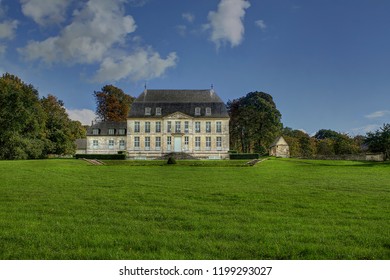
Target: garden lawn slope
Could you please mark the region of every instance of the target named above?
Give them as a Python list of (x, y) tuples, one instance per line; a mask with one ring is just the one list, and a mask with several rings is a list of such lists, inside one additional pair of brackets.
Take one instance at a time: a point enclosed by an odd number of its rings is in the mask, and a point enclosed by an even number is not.
[(93, 166), (80, 160), (0, 161), (0, 259), (390, 259), (390, 165), (386, 163), (368, 163), (341, 161), (319, 161), (284, 159), (270, 159), (248, 168), (243, 162), (227, 161), (209, 161), (179, 162), (171, 167), (159, 162), (110, 162), (103, 166)]

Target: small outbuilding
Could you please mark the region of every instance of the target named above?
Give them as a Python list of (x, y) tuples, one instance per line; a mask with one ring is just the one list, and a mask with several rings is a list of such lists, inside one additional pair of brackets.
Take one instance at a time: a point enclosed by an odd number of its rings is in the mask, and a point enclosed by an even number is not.
[(289, 145), (288, 144), (282, 136), (280, 136), (273, 142), (269, 148), (269, 155), (279, 157), (286, 158), (290, 157)]

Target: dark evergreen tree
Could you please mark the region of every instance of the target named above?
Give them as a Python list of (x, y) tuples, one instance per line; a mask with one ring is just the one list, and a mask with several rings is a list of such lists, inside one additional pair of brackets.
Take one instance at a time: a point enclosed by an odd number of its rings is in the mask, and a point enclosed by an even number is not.
[(45, 113), (39, 100), (38, 91), (32, 85), (28, 85), (23, 82), (16, 76), (6, 73), (0, 79), (0, 159), (20, 159), (37, 158), (42, 157), (46, 141), (45, 138)]
[(227, 106), (230, 117), (230, 136), (231, 148), (243, 152), (252, 152), (265, 153), (268, 149), (269, 146), (280, 133), (282, 128), (281, 119), (281, 113), (278, 111), (271, 95), (263, 92), (256, 92), (249, 92), (247, 95), (238, 99), (234, 99), (233, 101), (228, 101)]
[(383, 124), (383, 126), (379, 129), (374, 132), (371, 132), (367, 133), (366, 137), (365, 142), (368, 146), (370, 151), (375, 152), (380, 152), (384, 154), (385, 160), (386, 160), (390, 158), (390, 124)]

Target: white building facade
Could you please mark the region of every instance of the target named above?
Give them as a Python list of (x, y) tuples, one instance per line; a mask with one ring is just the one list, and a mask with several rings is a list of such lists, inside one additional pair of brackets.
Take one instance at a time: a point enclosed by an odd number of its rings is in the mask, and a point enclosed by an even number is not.
[(126, 123), (97, 123), (88, 130), (87, 139), (87, 153), (116, 153), (120, 151), (125, 151), (128, 157), (135, 159), (158, 158), (171, 153), (184, 153), (196, 158), (221, 159), (228, 158), (229, 144), (229, 116), (224, 103), (213, 90), (145, 90), (133, 103)]

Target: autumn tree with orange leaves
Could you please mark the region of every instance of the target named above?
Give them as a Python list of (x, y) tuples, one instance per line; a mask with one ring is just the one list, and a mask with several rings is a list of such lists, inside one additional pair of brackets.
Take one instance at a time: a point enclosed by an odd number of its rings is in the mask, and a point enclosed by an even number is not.
[(96, 113), (101, 121), (126, 121), (126, 119), (130, 109), (130, 107), (135, 98), (129, 95), (124, 93), (123, 90), (116, 87), (112, 85), (106, 85), (99, 91), (94, 91), (94, 96), (96, 100)]

